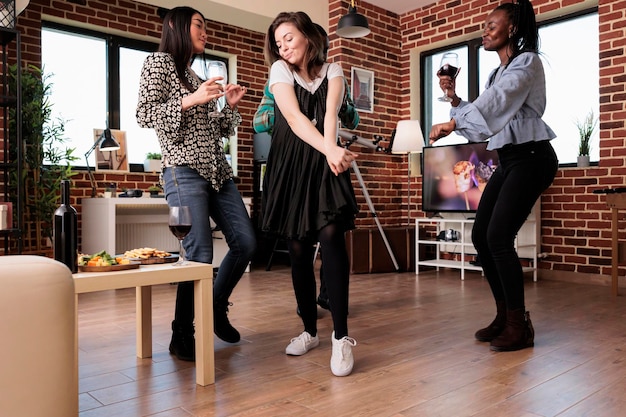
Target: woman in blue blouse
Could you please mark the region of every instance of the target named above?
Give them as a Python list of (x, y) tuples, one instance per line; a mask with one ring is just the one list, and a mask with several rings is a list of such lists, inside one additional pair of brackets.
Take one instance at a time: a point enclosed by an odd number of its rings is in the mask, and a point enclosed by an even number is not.
[(520, 0), (515, 3), (506, 3), (497, 7), (487, 18), (482, 37), (485, 50), (498, 52), (501, 65), (491, 73), (486, 90), (471, 103), (462, 100), (455, 94), (455, 81), (450, 77), (440, 75), (440, 87), (453, 99), (450, 122), (433, 125), (430, 135), (431, 144), (454, 131), (474, 142), (490, 139), (487, 148), (498, 151), (499, 165), (487, 184), (478, 207), (472, 235), (472, 239), (496, 303), (497, 313), (492, 323), (476, 332), (475, 337), (480, 341), (489, 341), (493, 351), (512, 351), (532, 347), (534, 343), (534, 331), (529, 314), (525, 308), (523, 272), (514, 244), (514, 239), (543, 191), (551, 185), (558, 168), (558, 160), (550, 142), (556, 135), (542, 119), (546, 102), (545, 77), (542, 63), (538, 53), (539, 37), (533, 8), (528, 0)]
[[(249, 263), (256, 247), (255, 233), (240, 194), (233, 181), (233, 173), (224, 154), (222, 138), (232, 136), (242, 119), (236, 107), (246, 91), (245, 87), (229, 84), (224, 87), (217, 83), (219, 77), (201, 80), (189, 66), (196, 56), (204, 53), (207, 36), (204, 16), (190, 7), (177, 7), (170, 10), (164, 18), (162, 38), (158, 51), (147, 56), (142, 68), (137, 109), (137, 122), (142, 127), (155, 129), (162, 152), (163, 179), (166, 198), (169, 206), (190, 206), (192, 211), (192, 229), (183, 242), (188, 259), (205, 263), (212, 263), (213, 257), (211, 218), (223, 232), (229, 249), (218, 270), (213, 287), (214, 333), (226, 342), (234, 343), (240, 341), (240, 334), (230, 323), (227, 316), (230, 295)], [(184, 282), (178, 286), (170, 352), (182, 360), (194, 361), (195, 357), (194, 331), (193, 282)], [(222, 111), (224, 118), (211, 118), (209, 114), (216, 106), (216, 99), (226, 96), (226, 104)]]

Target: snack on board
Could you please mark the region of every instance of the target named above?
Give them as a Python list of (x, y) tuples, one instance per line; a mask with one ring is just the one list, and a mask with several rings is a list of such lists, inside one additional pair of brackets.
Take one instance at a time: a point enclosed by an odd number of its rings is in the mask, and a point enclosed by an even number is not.
[(467, 161), (459, 161), (454, 165), (453, 170), (457, 192), (461, 193), (469, 190), (471, 186), (471, 173), (475, 166), (471, 162)]
[(115, 257), (109, 254), (104, 250), (92, 255), (79, 254), (78, 259), (78, 266), (94, 266), (98, 267), (105, 266), (122, 265), (126, 265), (130, 264), (130, 260), (126, 257)]
[(129, 250), (124, 253), (124, 257), (128, 258), (141, 259), (147, 259), (155, 257), (158, 258), (163, 258), (171, 256), (171, 253), (154, 248), (144, 247), (146, 248), (141, 248)]

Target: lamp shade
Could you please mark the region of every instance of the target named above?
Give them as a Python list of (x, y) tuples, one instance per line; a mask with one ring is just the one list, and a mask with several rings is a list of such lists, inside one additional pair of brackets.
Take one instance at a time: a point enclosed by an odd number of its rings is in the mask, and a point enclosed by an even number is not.
[(16, 3), (16, 13), (17, 15), (21, 14), (24, 9), (28, 6), (30, 0), (17, 0)]
[(394, 154), (421, 153), (424, 146), (424, 139), (419, 120), (402, 120), (398, 122), (392, 141), (391, 148), (391, 153)]
[(103, 132), (101, 136), (96, 140), (92, 146), (85, 154), (86, 163), (88, 175), (89, 176), (92, 189), (91, 197), (93, 198), (96, 197), (96, 184), (94, 176), (89, 165), (89, 157), (95, 150), (98, 147), (100, 151), (111, 152), (120, 149), (120, 145), (114, 138), (112, 135), (111, 130), (107, 127)]
[(99, 149), (102, 151), (114, 151), (120, 149), (120, 145), (113, 137), (111, 133), (110, 129), (106, 128), (102, 135), (100, 144)]
[(356, 12), (356, 8), (353, 1), (351, 6), (349, 8), (348, 13), (340, 18), (336, 32), (338, 36), (345, 38), (357, 38), (367, 36), (370, 32), (369, 25), (365, 16)]

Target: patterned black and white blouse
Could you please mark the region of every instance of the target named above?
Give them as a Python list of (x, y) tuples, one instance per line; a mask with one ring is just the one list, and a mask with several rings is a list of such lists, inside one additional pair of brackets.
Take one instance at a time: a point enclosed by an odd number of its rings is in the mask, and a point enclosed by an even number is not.
[[(211, 184), (212, 188), (219, 192), (222, 185), (233, 176), (233, 172), (226, 159), (221, 138), (234, 135), (235, 129), (243, 120), (237, 109), (231, 109), (228, 103), (222, 110), (224, 118), (212, 118), (207, 114), (214, 109), (217, 101), (213, 100), (205, 104), (192, 107), (182, 112), (182, 98), (191, 94), (177, 76), (174, 60), (169, 53), (157, 52), (151, 54), (145, 59), (141, 73), (138, 101), (136, 115), (138, 124), (142, 127), (155, 129), (162, 152), (162, 166), (188, 166), (194, 169)], [(195, 91), (202, 82), (189, 67), (185, 74)]]

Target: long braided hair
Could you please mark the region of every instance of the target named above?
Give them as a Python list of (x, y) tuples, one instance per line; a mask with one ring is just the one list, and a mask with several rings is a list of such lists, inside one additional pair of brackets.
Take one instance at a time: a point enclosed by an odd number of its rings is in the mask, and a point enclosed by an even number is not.
[(533, 7), (529, 0), (517, 0), (512, 3), (505, 3), (497, 7), (495, 10), (501, 10), (505, 12), (513, 27), (509, 40), (511, 49), (513, 51), (512, 55), (509, 59), (509, 62), (523, 52), (532, 52), (539, 53), (539, 36)]

